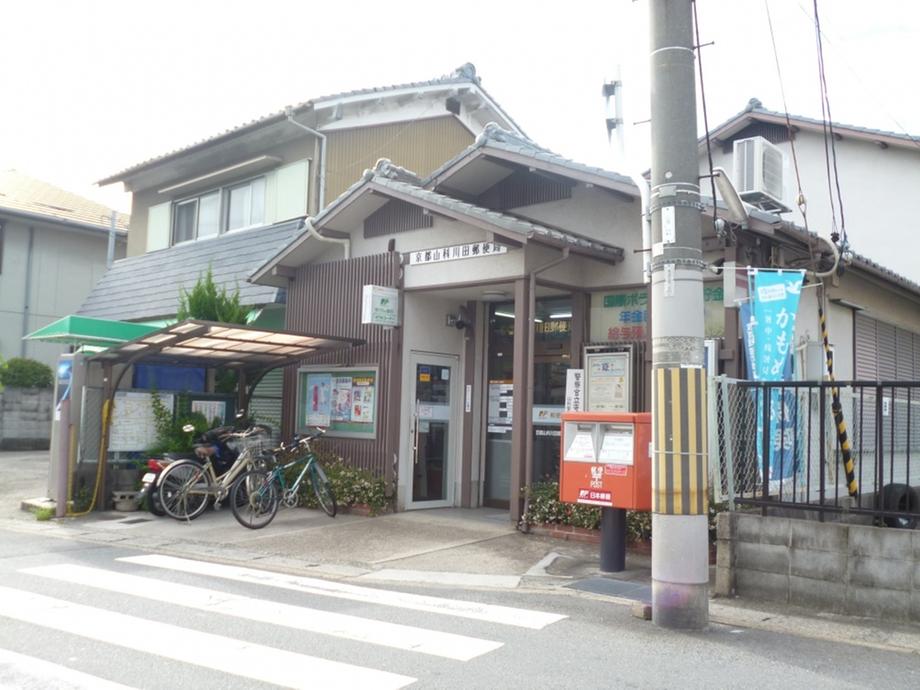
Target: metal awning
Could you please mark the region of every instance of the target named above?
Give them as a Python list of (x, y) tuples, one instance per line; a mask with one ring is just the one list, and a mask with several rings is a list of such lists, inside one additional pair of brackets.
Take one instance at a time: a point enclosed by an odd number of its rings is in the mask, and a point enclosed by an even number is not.
[(76, 346), (90, 345), (97, 347), (110, 347), (119, 345), (156, 331), (158, 327), (143, 324), (73, 315), (69, 315), (55, 321), (27, 335), (23, 339), (43, 341)]
[(138, 362), (185, 366), (218, 367), (248, 371), (262, 371), (295, 363), (314, 354), (350, 348), (363, 344), (364, 340), (313, 335), (299, 332), (259, 329), (230, 324), (193, 320), (186, 320), (138, 337), (92, 357), (93, 361), (116, 364), (131, 364)]

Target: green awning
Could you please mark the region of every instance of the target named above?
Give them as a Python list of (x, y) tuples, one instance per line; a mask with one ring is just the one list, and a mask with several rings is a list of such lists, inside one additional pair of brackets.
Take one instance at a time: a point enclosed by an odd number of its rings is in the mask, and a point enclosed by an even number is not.
[(24, 339), (44, 341), (77, 346), (88, 345), (106, 348), (119, 345), (156, 331), (158, 327), (145, 324), (70, 315), (49, 324), (24, 337)]

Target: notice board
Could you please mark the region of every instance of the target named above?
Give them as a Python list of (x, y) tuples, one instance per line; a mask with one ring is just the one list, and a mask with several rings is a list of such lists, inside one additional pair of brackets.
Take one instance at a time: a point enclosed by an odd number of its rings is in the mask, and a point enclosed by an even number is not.
[[(125, 452), (146, 450), (156, 442), (155, 418), (153, 412), (152, 393), (136, 391), (118, 391), (115, 395), (108, 450)], [(167, 410), (173, 413), (174, 407), (174, 395), (160, 392), (158, 396)]]
[(297, 424), (298, 430), (302, 431), (309, 427), (326, 427), (328, 435), (335, 436), (372, 439), (376, 437), (378, 401), (378, 368), (356, 368), (318, 369), (306, 368), (299, 371), (298, 382), (298, 401)]

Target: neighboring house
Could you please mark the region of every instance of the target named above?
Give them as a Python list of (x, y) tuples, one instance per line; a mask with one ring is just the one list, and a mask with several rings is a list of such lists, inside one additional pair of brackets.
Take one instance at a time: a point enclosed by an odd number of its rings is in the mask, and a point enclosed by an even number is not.
[[(254, 283), (288, 290), (287, 319), (292, 328), (320, 327), (324, 334), (366, 339), (367, 344), (348, 353), (306, 361), (300, 371), (289, 371), (285, 381), (285, 434), (319, 422), (330, 424), (330, 443), (353, 462), (395, 482), (399, 508), (490, 505), (510, 507), (512, 520), (520, 516), (523, 485), (559, 471), (559, 417), (564, 405), (567, 369), (585, 367), (590, 379), (592, 368), (587, 358), (595, 352), (630, 353), (620, 379), (607, 381), (608, 409), (649, 409), (649, 296), (642, 275), (642, 213), (638, 190), (627, 177), (565, 159), (516, 134), (490, 125), (472, 145), (423, 179), (400, 167), (383, 161), (310, 222), (316, 232), (303, 232), (251, 276)], [(813, 253), (828, 253), (815, 237), (767, 212), (754, 211), (745, 226), (715, 233), (709, 208), (703, 215), (703, 257), (714, 266), (728, 254), (744, 266), (794, 266)], [(838, 354), (852, 363), (852, 304), (887, 305), (901, 322), (920, 319), (920, 287), (858, 256), (841, 278), (828, 281)], [(401, 327), (395, 330), (362, 323), (361, 296), (368, 284), (397, 288)], [(718, 338), (737, 325), (736, 308), (723, 309), (723, 278), (707, 270), (703, 287), (707, 336)], [(816, 342), (815, 300), (803, 299), (799, 335)], [(740, 358), (741, 348), (727, 344), (712, 353), (712, 363)], [(338, 405), (345, 400), (361, 402), (361, 409)]]
[[(792, 210), (779, 214), (758, 212), (750, 226), (763, 228), (727, 247), (724, 258), (741, 266), (802, 266), (808, 255), (801, 250), (808, 238), (796, 202), (798, 184), (793, 160), (792, 143), (807, 207), (808, 230), (825, 238), (842, 229), (841, 212), (836, 209), (836, 228), (832, 221), (830, 196), (837, 205), (837, 188), (828, 189), (828, 157), (839, 173), (847, 242), (853, 261), (844, 263), (842, 275), (827, 279), (827, 315), (838, 378), (920, 380), (920, 273), (909, 247), (914, 246), (920, 224), (908, 200), (920, 184), (920, 140), (912, 136), (835, 123), (832, 127), (836, 153), (825, 149), (825, 133), (831, 130), (818, 120), (784, 114), (766, 109), (754, 98), (743, 111), (711, 131), (713, 165), (725, 169), (741, 195), (755, 202), (760, 195), (764, 209), (773, 207), (771, 196)], [(803, 300), (797, 324), (798, 350), (818, 348), (817, 291), (811, 290), (811, 297)], [(709, 173), (704, 139), (700, 143), (700, 172)], [(737, 332), (733, 318), (727, 322), (728, 350)], [(770, 164), (771, 143), (783, 155), (779, 165)], [(813, 239), (814, 246), (825, 253), (830, 249), (826, 242)], [(706, 178), (701, 180), (701, 192), (707, 196), (710, 188)], [(739, 368), (730, 364), (728, 373), (739, 374)], [(747, 156), (734, 149), (749, 146)], [(807, 370), (803, 365), (798, 372), (804, 379)], [(812, 365), (811, 378), (818, 374)]]
[[(53, 321), (76, 311), (106, 269), (112, 209), (13, 170), (0, 172), (0, 358), (25, 357), (39, 360), (53, 367), (64, 348), (56, 344), (25, 341), (24, 336)], [(115, 259), (125, 256), (128, 215), (118, 213), (116, 217)]]
[[(246, 284), (246, 277), (298, 233), (303, 216), (317, 213), (382, 156), (426, 173), (468, 145), (490, 120), (516, 130), (517, 126), (483, 89), (474, 67), (468, 63), (449, 75), (428, 81), (358, 90), (313, 99), (246, 124), (193, 145), (144, 162), (105, 179), (98, 184), (123, 183), (134, 199), (128, 258), (113, 265), (80, 309), (82, 315), (129, 320), (165, 319), (175, 314), (181, 288), (190, 288), (210, 264), (217, 282), (231, 290), (239, 287), (244, 306), (278, 308), (284, 301), (283, 291)], [(276, 317), (268, 325), (281, 325)]]

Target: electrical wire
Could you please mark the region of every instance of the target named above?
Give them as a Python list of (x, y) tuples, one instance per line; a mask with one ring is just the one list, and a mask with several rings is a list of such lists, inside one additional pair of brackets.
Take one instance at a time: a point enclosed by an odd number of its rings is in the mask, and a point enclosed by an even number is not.
[[(782, 73), (779, 60), (771, 14), (768, 0), (763, 0), (767, 17), (774, 57), (783, 105), (783, 108), (796, 179), (797, 189), (797, 196), (796, 203), (802, 216), (805, 232), (809, 234), (807, 211), (807, 202), (802, 187), (800, 171), (797, 157), (794, 132), (789, 113)], [(812, 262), (816, 264), (811, 242), (809, 242), (809, 254)]]
[[(896, 117), (886, 110), (883, 110), (884, 114), (893, 122), (903, 136), (916, 147), (920, 149), (920, 137), (915, 136), (910, 134), (904, 126)], [(864, 87), (870, 87), (873, 85), (867, 85), (860, 74), (843, 56), (838, 53), (837, 58), (850, 72), (857, 81)], [(813, 17), (809, 12), (801, 3), (797, 3), (800, 10), (808, 19), (811, 24), (813, 21)], [(826, 44), (834, 46), (834, 43), (823, 29), (820, 32), (822, 39)], [(876, 96), (883, 95), (876, 92)]]
[(701, 45), (696, 0), (692, 0), (692, 7), (696, 49), (700, 86), (700, 90), (704, 124), (710, 183), (713, 208), (712, 220), (714, 234), (719, 235), (717, 223), (718, 219), (718, 205), (716, 199), (716, 195), (713, 157), (712, 156), (710, 132), (704, 82)]
[[(836, 243), (842, 239), (846, 242), (845, 221), (842, 198), (840, 190), (836, 150), (836, 139), (834, 131), (827, 86), (822, 37), (817, 0), (813, 0), (815, 31), (822, 112), (822, 127), (824, 132), (826, 173), (828, 181), (832, 226), (831, 238)], [(840, 231), (838, 232), (836, 209), (840, 214)], [(835, 210), (834, 187), (837, 194), (837, 205)]]

